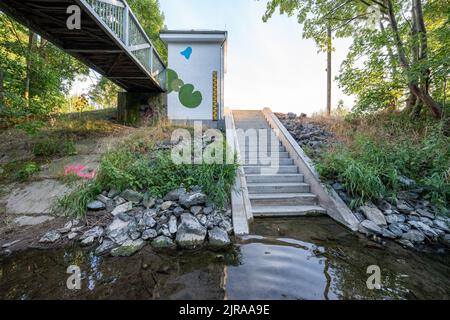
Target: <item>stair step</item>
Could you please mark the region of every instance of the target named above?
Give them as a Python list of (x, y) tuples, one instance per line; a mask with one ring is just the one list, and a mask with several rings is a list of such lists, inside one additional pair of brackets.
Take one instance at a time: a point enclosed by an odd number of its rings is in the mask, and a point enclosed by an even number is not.
[(270, 194), (250, 194), (249, 196), (252, 206), (275, 206), (296, 205), (317, 205), (317, 196), (311, 193), (282, 193), (284, 194), (276, 193)]
[(297, 206), (252, 206), (252, 212), (255, 217), (281, 217), (304, 216), (318, 216), (326, 214), (326, 210), (319, 206), (303, 205)]
[(249, 151), (245, 152), (241, 151), (241, 157), (247, 159), (255, 159), (271, 157), (273, 156), (281, 159), (282, 158), (289, 158), (289, 153), (287, 152), (275, 152), (273, 153), (269, 151), (263, 150), (265, 151)]
[[(261, 174), (261, 169), (263, 168), (267, 168), (266, 166), (248, 165), (243, 167), (244, 169), (245, 174)], [(293, 166), (281, 166), (277, 167), (277, 171), (274, 173), (281, 174), (294, 173), (298, 173), (298, 169), (297, 167), (292, 165)]]
[(289, 183), (293, 183), (297, 182), (301, 183), (304, 182), (304, 176), (300, 174), (280, 174), (270, 175), (252, 174), (248, 174), (247, 176), (246, 174), (246, 179), (247, 183), (284, 183), (282, 182)]
[[(245, 147), (240, 145), (239, 147), (241, 155), (242, 154), (252, 152), (250, 153), (265, 152), (271, 152), (272, 148), (271, 146), (261, 147), (259, 147), (255, 145), (246, 145)], [(286, 152), (286, 151), (285, 147), (280, 145), (278, 148), (278, 152)]]
[(271, 166), (278, 164), (279, 166), (283, 166), (294, 165), (294, 163), (293, 159), (286, 158), (276, 159), (278, 158), (273, 159), (269, 157), (270, 158), (258, 159), (242, 159), (244, 164), (248, 165), (252, 165)]
[(253, 194), (276, 193), (310, 193), (310, 185), (306, 183), (248, 183), (247, 185), (249, 193)]

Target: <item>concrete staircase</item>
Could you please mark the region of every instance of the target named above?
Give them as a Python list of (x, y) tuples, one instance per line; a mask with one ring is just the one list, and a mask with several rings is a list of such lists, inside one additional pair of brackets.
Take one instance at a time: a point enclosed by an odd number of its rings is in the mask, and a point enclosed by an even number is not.
[[(233, 117), (238, 134), (239, 144), (252, 211), (254, 217), (314, 216), (326, 214), (326, 210), (317, 205), (317, 196), (310, 192), (310, 185), (305, 182), (303, 176), (285, 148), (280, 142), (264, 117), (261, 111), (249, 111), (233, 110)], [(245, 131), (248, 137), (256, 133), (257, 140), (245, 139), (244, 134), (240, 129)]]

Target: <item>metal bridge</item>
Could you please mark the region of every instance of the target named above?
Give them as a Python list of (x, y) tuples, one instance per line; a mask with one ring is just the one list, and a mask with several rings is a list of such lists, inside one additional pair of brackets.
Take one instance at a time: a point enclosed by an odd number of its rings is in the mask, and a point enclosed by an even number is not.
[[(125, 0), (0, 0), (0, 10), (7, 14), (37, 33), (129, 92), (164, 92), (166, 85), (166, 67), (152, 43)], [(81, 28), (72, 30), (67, 27), (67, 20), (72, 15), (68, 11), (68, 6), (77, 5), (81, 10)]]

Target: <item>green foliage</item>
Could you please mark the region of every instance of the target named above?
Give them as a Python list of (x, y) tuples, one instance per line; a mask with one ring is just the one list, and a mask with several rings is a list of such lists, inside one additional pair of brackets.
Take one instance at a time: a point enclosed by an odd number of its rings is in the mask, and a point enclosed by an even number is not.
[(235, 158), (234, 164), (207, 164), (191, 165), (185, 164), (177, 165), (172, 162), (170, 150), (156, 150), (151, 143), (139, 138), (132, 138), (115, 150), (105, 154), (102, 158), (96, 179), (86, 183), (74, 192), (60, 200), (56, 210), (68, 214), (82, 215), (85, 211), (87, 203), (104, 190), (115, 189), (121, 191), (128, 188), (138, 190), (156, 197), (161, 197), (170, 191), (182, 185), (188, 189), (199, 185), (208, 196), (209, 200), (219, 206), (225, 205), (229, 199), (237, 169), (237, 162)]
[(74, 142), (70, 140), (62, 138), (45, 137), (39, 141), (34, 144), (33, 149), (33, 153), (35, 157), (50, 158), (56, 156), (67, 156), (76, 154), (76, 150)]
[(23, 181), (27, 180), (30, 177), (34, 174), (40, 171), (40, 166), (34, 162), (25, 162), (27, 163), (23, 163), (19, 168), (18, 166), (15, 176), (18, 180)]
[(395, 195), (402, 187), (398, 181), (398, 176), (403, 175), (413, 179), (424, 189), (425, 196), (442, 208), (448, 205), (450, 194), (448, 165), (450, 161), (450, 139), (443, 135), (441, 124), (431, 127), (429, 132), (419, 141), (413, 143), (408, 139), (393, 141), (382, 139), (376, 139), (367, 135), (360, 134), (349, 144), (340, 146), (326, 153), (319, 161), (318, 168), (319, 173), (326, 179), (337, 179), (341, 181), (348, 192), (357, 198), (355, 206), (359, 205), (367, 201), (375, 200), (386, 195)]
[(32, 136), (34, 136), (38, 134), (41, 128), (42, 129), (45, 125), (45, 123), (41, 121), (29, 121), (31, 122), (26, 122), (16, 125), (15, 128), (25, 131), (28, 134)]

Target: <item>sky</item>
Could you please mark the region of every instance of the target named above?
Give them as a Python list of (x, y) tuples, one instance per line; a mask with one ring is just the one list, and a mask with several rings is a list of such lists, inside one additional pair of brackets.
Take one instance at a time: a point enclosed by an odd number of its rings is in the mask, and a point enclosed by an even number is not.
[[(165, 24), (168, 29), (208, 29), (228, 31), (228, 46), (227, 73), (225, 77), (225, 106), (234, 109), (261, 109), (268, 106), (275, 112), (288, 112), (312, 114), (326, 110), (326, 53), (319, 53), (314, 41), (301, 39), (302, 29), (295, 17), (280, 16), (277, 12), (267, 24), (262, 21), (268, 0), (159, 0), (161, 8), (165, 16)], [(335, 51), (333, 55), (333, 79), (338, 73), (340, 66), (348, 51), (350, 39), (336, 39), (333, 44)], [(346, 107), (353, 107), (354, 98), (346, 96), (338, 87), (334, 80), (332, 91), (332, 108), (336, 107), (339, 100), (343, 100)], [(93, 81), (88, 78), (86, 81), (77, 83), (71, 93), (77, 95), (86, 92)]]
[[(228, 31), (228, 68), (225, 80), (225, 105), (233, 109), (260, 109), (268, 107), (277, 112), (290, 112), (312, 114), (326, 109), (326, 53), (319, 53), (313, 40), (303, 40), (301, 34), (301, 27), (295, 17), (282, 16), (277, 13), (266, 24), (262, 20), (268, 0), (160, 0), (160, 5), (165, 17), (165, 23), (168, 29), (211, 29)], [(334, 45), (336, 50), (333, 54), (333, 78), (338, 73), (340, 65), (347, 53), (350, 40), (335, 40)], [(353, 106), (353, 98), (345, 95), (334, 82), (332, 94), (333, 108), (341, 98), (347, 107)]]

